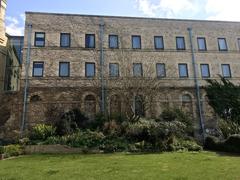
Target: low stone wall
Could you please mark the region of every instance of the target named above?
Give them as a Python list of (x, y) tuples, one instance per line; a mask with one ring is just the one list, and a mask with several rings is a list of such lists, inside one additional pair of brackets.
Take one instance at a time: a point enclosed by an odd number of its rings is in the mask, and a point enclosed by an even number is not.
[(30, 145), (25, 147), (25, 153), (28, 154), (40, 153), (49, 154), (58, 154), (56, 153), (64, 154), (79, 153), (83, 153), (83, 150), (80, 148), (74, 148), (64, 145)]

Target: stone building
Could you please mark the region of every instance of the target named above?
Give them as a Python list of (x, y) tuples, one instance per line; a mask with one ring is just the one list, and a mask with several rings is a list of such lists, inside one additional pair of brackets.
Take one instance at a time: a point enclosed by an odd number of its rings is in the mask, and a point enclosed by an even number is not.
[[(56, 106), (61, 107), (66, 110), (78, 106), (91, 120), (99, 110), (109, 114), (116, 113), (122, 113), (130, 110), (137, 114), (143, 115), (147, 117), (158, 117), (162, 110), (168, 106), (175, 106), (180, 107), (186, 111), (193, 117), (196, 131), (202, 128), (212, 129), (215, 125), (214, 115), (208, 105), (204, 88), (207, 78), (218, 79), (220, 74), (225, 77), (229, 78), (235, 83), (239, 83), (240, 67), (240, 22), (187, 20), (129, 17), (100, 16), (88, 15), (62, 14), (30, 12), (26, 12), (26, 21), (23, 56), (21, 91), (19, 98), (20, 107), (14, 115), (16, 124), (21, 124), (27, 127), (46, 120), (50, 109)], [(26, 103), (24, 108), (22, 100), (24, 87), (26, 87)], [(24, 110), (25, 115), (21, 115)]]

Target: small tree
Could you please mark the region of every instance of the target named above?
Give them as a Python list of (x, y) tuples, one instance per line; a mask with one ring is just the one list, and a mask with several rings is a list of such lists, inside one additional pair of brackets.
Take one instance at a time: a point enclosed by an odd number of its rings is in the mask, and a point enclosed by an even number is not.
[(215, 113), (225, 120), (229, 120), (237, 123), (240, 124), (240, 87), (239, 85), (235, 85), (227, 79), (224, 79), (226, 78), (220, 76), (221, 80), (220, 82), (216, 80), (208, 79), (207, 81), (209, 85), (205, 88), (206, 92), (207, 92), (207, 96), (209, 100), (209, 105), (214, 109)]

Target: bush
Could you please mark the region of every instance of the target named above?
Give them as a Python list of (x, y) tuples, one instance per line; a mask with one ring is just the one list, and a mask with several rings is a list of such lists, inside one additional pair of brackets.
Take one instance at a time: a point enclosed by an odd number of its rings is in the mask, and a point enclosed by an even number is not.
[(70, 134), (74, 133), (77, 129), (86, 129), (88, 126), (88, 118), (84, 116), (84, 115), (79, 109), (75, 108), (63, 114), (63, 116), (58, 120), (54, 122), (54, 126), (56, 127), (56, 131), (57, 135), (63, 136), (62, 135)]
[(42, 124), (39, 124), (34, 127), (33, 128), (30, 134), (30, 139), (33, 140), (43, 140), (43, 141), (47, 139), (48, 137), (56, 135), (55, 134), (56, 128), (52, 127), (54, 126)]
[(177, 151), (181, 150), (186, 151), (201, 151), (202, 149), (203, 148), (194, 141), (190, 140), (188, 140), (178, 139), (174, 137), (171, 137), (167, 142), (167, 144), (168, 150), (173, 151)]
[(17, 156), (23, 154), (23, 147), (19, 145), (7, 145), (9, 146), (4, 146), (4, 151), (5, 157)]
[(81, 131), (74, 133), (70, 135), (60, 136), (50, 137), (43, 143), (46, 144), (58, 144), (67, 145), (73, 147), (92, 148), (98, 148), (101, 144), (105, 136), (101, 132), (97, 132), (88, 130), (84, 131)]
[(228, 138), (230, 136), (234, 134), (240, 134), (240, 125), (236, 123), (229, 120), (225, 120), (221, 119), (218, 122), (218, 128), (221, 134), (224, 138)]
[(205, 140), (205, 148), (211, 150), (220, 151), (236, 153), (240, 153), (240, 135), (231, 135), (224, 141), (218, 141), (216, 138), (212, 137), (207, 137)]
[(212, 136), (209, 136), (205, 138), (205, 141), (204, 148), (210, 150), (219, 150), (218, 141), (219, 141), (216, 137)]
[(105, 138), (104, 139), (101, 146), (100, 145), (100, 149), (104, 151), (106, 153), (116, 152), (120, 152), (128, 150), (128, 143), (125, 138), (122, 138), (110, 136)]
[(185, 131), (187, 135), (193, 136), (193, 121), (190, 117), (189, 114), (185, 113), (185, 112), (178, 108), (171, 108), (167, 107), (169, 108), (164, 109), (162, 113), (160, 115), (158, 120), (157, 118), (157, 121), (162, 122), (168, 122), (177, 121), (181, 122), (186, 126)]
[[(186, 126), (181, 122), (177, 121), (166, 122), (166, 121), (161, 122), (157, 122), (153, 119), (149, 119), (149, 120), (141, 118), (137, 123), (133, 123), (133, 124), (130, 123), (126, 129), (126, 137), (135, 142), (140, 142), (144, 141), (145, 142), (144, 149), (149, 148), (159, 150), (160, 146), (162, 146), (162, 141), (166, 141), (169, 137), (173, 136), (180, 137), (184, 137), (185, 133)], [(150, 145), (151, 147), (148, 146)]]
[(4, 147), (2, 146), (0, 146), (0, 154), (3, 154), (4, 152)]

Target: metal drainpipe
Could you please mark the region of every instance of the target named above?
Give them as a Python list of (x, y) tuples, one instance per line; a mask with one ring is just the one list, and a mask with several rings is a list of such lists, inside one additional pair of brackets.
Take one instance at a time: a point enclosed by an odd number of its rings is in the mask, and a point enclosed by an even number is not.
[(194, 80), (196, 92), (197, 100), (197, 107), (199, 115), (200, 120), (200, 124), (202, 132), (203, 141), (203, 143), (205, 139), (205, 135), (204, 120), (202, 107), (200, 95), (200, 91), (198, 79), (198, 70), (197, 65), (195, 60), (195, 56), (193, 44), (192, 33), (192, 28), (188, 27), (190, 28), (187, 29), (189, 33), (190, 44), (191, 48), (192, 59), (192, 63), (194, 76)]
[(106, 102), (105, 104), (106, 97), (105, 90), (106, 86), (105, 88), (104, 72), (104, 52), (103, 48), (104, 40), (104, 25), (105, 27), (104, 23), (103, 18), (101, 18), (99, 26), (100, 30), (99, 38), (100, 42), (99, 40), (100, 52), (100, 73), (101, 89), (101, 100), (100, 107), (101, 113), (106, 114), (106, 106), (105, 108)]
[(20, 130), (20, 137), (23, 137), (23, 135), (25, 128), (25, 124), (27, 121), (27, 100), (28, 94), (29, 78), (29, 72), (30, 60), (31, 44), (32, 25), (30, 24), (26, 25), (28, 26), (28, 40), (27, 53), (25, 71), (25, 77), (24, 92), (23, 109), (22, 120)]

